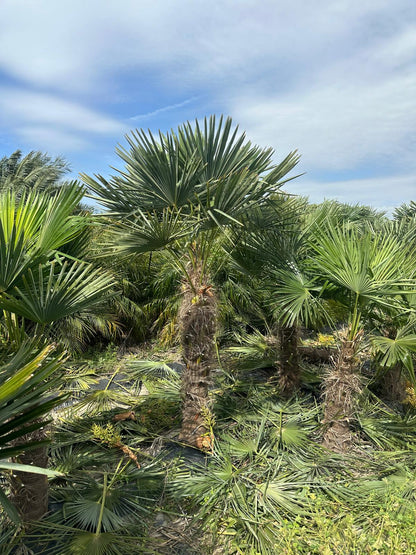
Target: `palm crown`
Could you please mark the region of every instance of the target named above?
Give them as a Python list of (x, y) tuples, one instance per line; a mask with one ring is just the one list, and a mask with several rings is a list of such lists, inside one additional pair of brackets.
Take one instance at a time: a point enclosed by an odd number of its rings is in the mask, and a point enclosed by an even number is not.
[(272, 165), (272, 149), (262, 149), (245, 141), (245, 134), (238, 135), (238, 128), (233, 130), (230, 117), (224, 122), (221, 117), (217, 125), (215, 117), (205, 121), (202, 129), (197, 122), (194, 129), (189, 122), (178, 129), (177, 133), (159, 134), (158, 141), (153, 135), (138, 131), (127, 137), (131, 150), (118, 149), (118, 153), (125, 164), (125, 169), (109, 180), (99, 176), (95, 179), (84, 175), (84, 180), (93, 192), (95, 199), (108, 209), (110, 215), (122, 218), (129, 223), (121, 230), (113, 244), (115, 250), (143, 252), (160, 249), (178, 240), (215, 229), (220, 230), (226, 226), (238, 224), (252, 207), (266, 204), (272, 194), (282, 186), (286, 174), (292, 170), (299, 158), (295, 152), (291, 153), (277, 166)]

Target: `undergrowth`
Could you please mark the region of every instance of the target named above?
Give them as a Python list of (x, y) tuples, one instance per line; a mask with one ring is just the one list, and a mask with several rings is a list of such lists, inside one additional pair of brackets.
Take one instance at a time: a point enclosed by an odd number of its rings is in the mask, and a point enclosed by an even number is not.
[[(312, 391), (310, 385), (296, 397), (282, 401), (275, 381), (270, 373), (248, 367), (222, 368), (212, 389), (215, 439), (213, 455), (185, 449), (177, 440), (180, 423), (180, 378), (176, 369), (158, 359), (152, 363), (134, 363), (137, 357), (130, 355), (120, 360), (112, 347), (104, 355), (97, 356), (85, 366), (72, 367), (65, 388), (71, 391), (71, 379), (76, 385), (72, 405), (63, 407), (55, 416), (53, 440), (50, 449), (50, 467), (65, 474), (50, 481), (50, 514), (39, 523), (25, 530), (17, 528), (3, 519), (3, 529), (0, 539), (0, 553), (9, 554), (143, 554), (260, 555), (362, 555), (410, 555), (416, 552), (416, 419), (413, 407), (408, 405), (393, 409), (368, 392), (359, 399), (359, 416), (352, 425), (356, 448), (342, 457), (322, 447), (323, 423), (318, 390)], [(96, 378), (83, 388), (82, 376), (89, 378), (91, 370)], [(315, 367), (317, 380), (321, 371)]]

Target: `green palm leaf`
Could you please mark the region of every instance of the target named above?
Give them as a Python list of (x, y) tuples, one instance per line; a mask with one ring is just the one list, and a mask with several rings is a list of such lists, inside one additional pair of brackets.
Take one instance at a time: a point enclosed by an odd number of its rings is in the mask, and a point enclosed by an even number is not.
[[(362, 234), (355, 229), (350, 229), (346, 226), (338, 228), (329, 224), (323, 227), (317, 238), (317, 242), (310, 245), (316, 254), (315, 263), (318, 268), (328, 279), (364, 299), (376, 301), (382, 304), (391, 304), (393, 296), (398, 293), (412, 282), (406, 278), (406, 253), (403, 245), (393, 237), (385, 237), (367, 232)], [(389, 295), (389, 299), (384, 298)]]
[(71, 215), (82, 197), (83, 192), (75, 182), (63, 188), (55, 197), (33, 191), (17, 200), (13, 192), (9, 191), (0, 195), (0, 293), (6, 291), (12, 286), (17, 283), (20, 276), (30, 266), (35, 266), (53, 251), (61, 247), (75, 237), (83, 229), (84, 225)]
[(97, 269), (93, 269), (91, 265), (78, 262), (69, 263), (65, 262), (58, 272), (54, 261), (48, 269), (40, 266), (35, 274), (30, 268), (22, 279), (22, 285), (14, 289), (14, 295), (6, 294), (0, 297), (0, 306), (4, 309), (17, 314), (40, 324), (52, 323), (69, 315), (80, 311), (100, 301), (104, 295), (110, 291), (114, 285), (112, 277)]
[[(134, 217), (139, 209), (145, 212), (161, 211), (167, 208), (182, 209), (184, 215), (189, 215), (195, 207), (203, 207), (210, 218), (214, 215), (218, 218), (224, 214), (230, 219), (252, 203), (263, 199), (281, 186), (283, 177), (296, 165), (299, 159), (296, 153), (291, 153), (276, 168), (271, 164), (272, 149), (263, 149), (246, 141), (245, 136), (234, 129), (230, 118), (224, 121), (222, 117), (217, 122), (215, 116), (204, 120), (202, 129), (198, 122), (193, 126), (188, 122), (175, 132), (165, 135), (160, 133), (157, 140), (150, 132), (136, 131), (127, 138), (131, 150), (117, 149), (118, 154), (125, 163), (125, 169), (109, 181), (98, 175), (96, 179), (83, 175), (83, 179), (98, 200), (115, 215), (129, 218)], [(258, 177), (268, 171), (264, 180)]]
[(271, 480), (270, 482), (258, 484), (257, 487), (262, 496), (263, 502), (268, 501), (272, 504), (273, 508), (277, 509), (277, 513), (278, 515), (280, 510), (290, 514), (301, 514), (305, 512), (304, 508), (306, 504), (300, 493), (300, 487), (303, 485), (297, 481), (291, 482), (284, 478)]
[(327, 283), (321, 284), (317, 279), (308, 277), (292, 266), (291, 269), (285, 270), (275, 271), (271, 277), (274, 286), (271, 291), (270, 298), (270, 304), (276, 317), (285, 325), (290, 326), (297, 325), (300, 321), (306, 326), (315, 325), (318, 323), (331, 323), (331, 318), (325, 307), (325, 300), (321, 297), (327, 287)]
[(249, 172), (254, 171), (262, 173), (271, 168), (271, 157), (273, 153), (272, 149), (263, 149), (246, 141), (245, 133), (239, 133), (238, 127), (233, 128), (233, 123), (230, 117), (225, 119), (221, 116), (217, 122), (215, 115), (208, 118), (204, 118), (202, 128), (197, 120), (194, 126), (188, 122), (179, 128), (180, 146), (185, 157), (196, 151), (202, 162), (200, 183), (207, 183), (220, 177), (236, 173), (247, 167)]
[(4, 470), (8, 470), (38, 474), (45, 475), (49, 477), (54, 477), (63, 476), (63, 474), (57, 471), (25, 464), (7, 462), (0, 460), (0, 469)]
[(166, 209), (159, 215), (154, 212), (145, 213), (140, 210), (136, 211), (135, 218), (127, 223), (119, 224), (110, 238), (109, 247), (110, 253), (137, 254), (155, 251), (166, 247), (176, 241), (182, 239), (187, 236), (194, 227), (195, 223), (191, 217), (184, 221), (181, 217), (180, 211), (176, 212)]
[(193, 198), (200, 179), (199, 175), (203, 162), (195, 151), (184, 157), (181, 152), (178, 138), (175, 134), (165, 135), (159, 133), (159, 143), (149, 131), (148, 135), (143, 130), (130, 133), (127, 139), (131, 148), (130, 152), (117, 148), (117, 152), (126, 164), (126, 170), (121, 173), (124, 184), (131, 188), (133, 195), (135, 190), (140, 194), (140, 207), (147, 209), (161, 209), (170, 207), (179, 208), (188, 203)]
[(371, 336), (371, 342), (376, 352), (380, 357), (380, 364), (385, 367), (390, 368), (400, 363), (404, 366), (413, 385), (416, 385), (416, 378), (414, 373), (414, 369), (412, 357), (412, 353), (416, 353), (416, 335), (408, 332), (408, 327), (397, 329), (396, 337), (392, 338), (383, 336)]
[[(62, 356), (50, 356), (54, 348), (51, 346), (40, 349), (34, 342), (23, 344), (17, 353), (4, 365), (0, 367), (0, 469), (48, 474), (48, 471), (30, 466), (23, 466), (16, 463), (8, 463), (7, 458), (21, 454), (23, 451), (41, 444), (37, 442), (31, 442), (27, 440), (27, 434), (45, 425), (39, 418), (48, 413), (63, 400), (63, 396), (55, 395), (51, 397), (49, 393), (56, 385), (57, 381), (54, 377), (61, 366)], [(16, 513), (5, 500), (4, 492), (0, 492), (0, 502), (11, 518), (16, 522)], [(20, 444), (15, 444), (16, 440), (20, 440)]]
[(178, 378), (178, 372), (170, 367), (169, 364), (163, 361), (153, 361), (137, 360), (133, 360), (128, 362), (128, 367), (132, 369), (134, 374), (135, 378), (143, 377), (164, 378), (171, 378), (169, 377)]

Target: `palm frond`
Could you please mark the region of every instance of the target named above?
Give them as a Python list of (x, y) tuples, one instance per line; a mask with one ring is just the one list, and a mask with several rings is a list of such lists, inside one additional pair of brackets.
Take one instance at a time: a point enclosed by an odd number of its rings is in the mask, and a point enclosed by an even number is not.
[(165, 379), (178, 377), (178, 372), (169, 363), (162, 361), (132, 360), (128, 362), (128, 366), (132, 371), (136, 379), (148, 377), (149, 378), (160, 378)]
[(82, 310), (101, 300), (104, 294), (109, 293), (114, 284), (112, 277), (97, 269), (93, 269), (91, 265), (75, 261), (71, 264), (65, 262), (60, 269), (55, 261), (46, 270), (42, 265), (38, 267), (37, 274), (29, 268), (27, 272), (22, 278), (22, 285), (14, 290), (14, 295), (4, 294), (0, 301), (0, 306), (7, 310), (18, 314), (32, 321), (42, 324), (50, 323)]
[(406, 370), (409, 378), (413, 385), (416, 385), (416, 379), (413, 365), (412, 354), (416, 352), (416, 334), (408, 333), (408, 329), (405, 327), (397, 330), (396, 337), (392, 338), (384, 336), (372, 336), (370, 339), (375, 351), (379, 356), (379, 362), (384, 367), (390, 368), (397, 364), (402, 364)]
[[(6, 470), (42, 473), (49, 474), (47, 470), (24, 466), (20, 468), (20, 464), (7, 462), (8, 457), (17, 456), (23, 452), (38, 445), (28, 439), (27, 434), (42, 427), (46, 423), (40, 418), (48, 413), (63, 400), (63, 396), (49, 394), (57, 384), (57, 379), (56, 375), (62, 364), (62, 356), (58, 355), (52, 356), (53, 346), (42, 348), (34, 341), (30, 343), (24, 343), (13, 357), (4, 365), (0, 369), (0, 468)], [(16, 521), (16, 512), (10, 509), (10, 503), (4, 502), (3, 506), (12, 520)], [(0, 503), (5, 497), (3, 492), (0, 497)]]
[(194, 227), (196, 223), (191, 218), (184, 221), (180, 212), (176, 212), (166, 209), (160, 215), (154, 212), (149, 212), (145, 213), (140, 210), (136, 211), (135, 218), (127, 223), (118, 225), (110, 239), (110, 243), (105, 254), (111, 253), (126, 254), (139, 254), (159, 250), (187, 236)]
[(307, 327), (325, 324), (333, 324), (330, 314), (327, 309), (325, 299), (323, 296), (327, 287), (326, 283), (314, 278), (307, 277), (296, 268), (292, 267), (292, 269), (276, 271), (270, 276), (273, 287), (270, 287), (270, 305), (277, 320), (281, 321), (284, 325), (289, 326), (298, 325), (300, 322)]
[(56, 197), (52, 197), (34, 191), (17, 200), (13, 192), (8, 192), (0, 195), (0, 292), (8, 290), (28, 267), (38, 264), (53, 250), (59, 248), (80, 233), (84, 225), (71, 215), (84, 193), (75, 182), (69, 186), (62, 189)]

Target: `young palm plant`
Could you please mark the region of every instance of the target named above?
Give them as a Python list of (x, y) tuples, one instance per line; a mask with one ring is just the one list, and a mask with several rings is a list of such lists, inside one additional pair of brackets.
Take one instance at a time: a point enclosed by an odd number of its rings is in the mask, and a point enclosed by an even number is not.
[(314, 253), (314, 262), (317, 273), (322, 279), (327, 280), (337, 288), (340, 300), (348, 311), (348, 328), (340, 334), (340, 346), (334, 369), (328, 376), (325, 383), (325, 412), (324, 421), (326, 428), (323, 442), (333, 450), (346, 451), (352, 444), (351, 425), (354, 415), (355, 398), (361, 387), (359, 371), (360, 365), (358, 354), (363, 341), (366, 322), (370, 322), (375, 312), (399, 312), (404, 308), (400, 298), (414, 293), (415, 283), (411, 278), (413, 261), (410, 250), (395, 237), (379, 233), (373, 233), (369, 230), (362, 232), (356, 229), (350, 229), (345, 225), (337, 227), (328, 221), (326, 225), (316, 231), (315, 239), (311, 246)]
[(272, 364), (277, 367), (280, 393), (285, 396), (292, 396), (301, 384), (301, 356), (299, 346), (299, 327), (304, 326), (308, 327), (331, 322), (325, 299), (327, 284), (316, 276), (309, 259), (309, 239), (313, 226), (317, 225), (316, 218), (311, 218), (311, 222), (305, 222), (304, 214), (307, 208), (305, 200), (281, 195), (281, 199), (275, 199), (275, 208), (282, 215), (277, 223), (276, 216), (272, 219), (272, 225), (255, 226), (252, 230), (249, 225), (238, 247), (233, 252), (233, 257), (240, 268), (257, 278), (256, 287), (261, 293), (263, 298), (262, 304), (269, 333), (266, 339), (277, 355)]
[(179, 324), (183, 357), (187, 367), (183, 377), (183, 398), (181, 439), (192, 446), (201, 447), (209, 434), (206, 418), (209, 408), (209, 390), (213, 362), (215, 358), (215, 336), (217, 329), (217, 293), (214, 289), (209, 267), (210, 258), (219, 237), (231, 238), (230, 228), (242, 227), (244, 218), (255, 207), (266, 206), (285, 181), (285, 177), (294, 167), (299, 159), (296, 153), (291, 153), (277, 166), (272, 164), (272, 150), (255, 146), (245, 140), (245, 135), (232, 128), (231, 119), (217, 121), (213, 116), (201, 126), (197, 121), (194, 127), (189, 123), (179, 127), (178, 131), (156, 137), (141, 131), (133, 132), (127, 139), (131, 150), (117, 150), (126, 168), (108, 181), (99, 175), (96, 179), (86, 176), (82, 176), (99, 202), (108, 209), (107, 217), (111, 216), (116, 221), (111, 252), (121, 255), (165, 250), (182, 275), (182, 298), (179, 313)]

